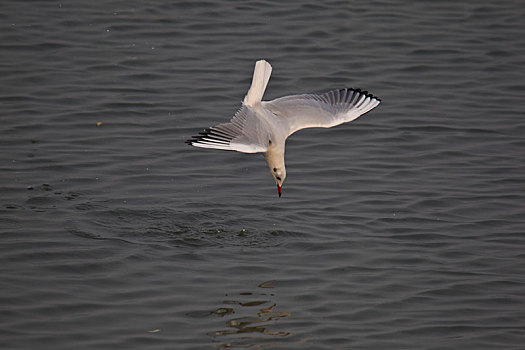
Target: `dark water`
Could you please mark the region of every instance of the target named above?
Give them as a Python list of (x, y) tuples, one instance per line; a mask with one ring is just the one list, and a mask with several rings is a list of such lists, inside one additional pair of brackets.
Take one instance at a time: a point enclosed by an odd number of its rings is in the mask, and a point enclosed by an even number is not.
[[(143, 1), (2, 1), (0, 5), (0, 349), (523, 349), (525, 334), (525, 9), (522, 1), (472, 1), (335, 1), (325, 2), (231, 1), (181, 2)], [(183, 141), (202, 128), (228, 120), (238, 107), (250, 83), (254, 62), (264, 57), (275, 67), (266, 98), (353, 86), (371, 91), (384, 101), (378, 108), (355, 122), (332, 129), (308, 129), (294, 135), (287, 144), (288, 175), (281, 200), (262, 156), (191, 148)]]

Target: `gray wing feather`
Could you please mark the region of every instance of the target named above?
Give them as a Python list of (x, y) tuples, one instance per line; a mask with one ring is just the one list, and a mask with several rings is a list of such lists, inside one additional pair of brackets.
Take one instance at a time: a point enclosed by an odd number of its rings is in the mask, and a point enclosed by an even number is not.
[(287, 96), (263, 103), (263, 106), (275, 114), (286, 119), (290, 127), (290, 134), (294, 132), (305, 128), (318, 127), (329, 128), (344, 123), (349, 122), (366, 113), (377, 106), (380, 102), (380, 100), (367, 92), (359, 89), (341, 89), (330, 91), (321, 95), (312, 94), (296, 95)]
[(231, 120), (230, 122), (217, 125), (204, 130), (197, 135), (186, 141), (186, 143), (197, 147), (237, 151), (247, 153), (266, 152), (268, 147), (269, 131), (251, 108), (243, 105)]

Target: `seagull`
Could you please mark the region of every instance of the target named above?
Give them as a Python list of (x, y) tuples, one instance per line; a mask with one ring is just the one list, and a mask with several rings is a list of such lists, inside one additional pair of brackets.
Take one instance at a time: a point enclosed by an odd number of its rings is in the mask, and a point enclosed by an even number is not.
[(379, 105), (380, 99), (365, 91), (351, 88), (332, 90), (322, 94), (303, 94), (286, 96), (269, 101), (262, 101), (272, 70), (271, 64), (264, 60), (258, 60), (255, 65), (251, 86), (244, 99), (241, 107), (229, 122), (221, 124), (206, 129), (185, 142), (190, 145), (205, 148), (236, 151), (246, 153), (263, 153), (277, 187), (279, 198), (282, 194), (282, 186), (286, 176), (286, 171), (284, 158), (286, 138), (300, 129), (317, 127), (328, 128), (352, 121)]

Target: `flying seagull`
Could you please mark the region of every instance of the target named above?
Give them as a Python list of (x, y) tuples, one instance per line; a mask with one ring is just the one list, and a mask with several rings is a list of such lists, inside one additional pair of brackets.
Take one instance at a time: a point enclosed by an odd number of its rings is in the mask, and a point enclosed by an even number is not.
[(330, 128), (353, 120), (373, 109), (380, 103), (380, 99), (365, 91), (349, 88), (330, 91), (320, 95), (312, 94), (291, 95), (275, 99), (271, 101), (262, 101), (272, 70), (271, 65), (263, 59), (256, 62), (251, 85), (241, 107), (229, 122), (217, 125), (206, 129), (185, 142), (196, 147), (237, 151), (245, 153), (263, 153), (274, 180), (277, 185), (279, 197), (282, 193), (282, 185), (286, 177), (286, 172), (284, 158), (286, 138), (300, 129), (316, 127)]

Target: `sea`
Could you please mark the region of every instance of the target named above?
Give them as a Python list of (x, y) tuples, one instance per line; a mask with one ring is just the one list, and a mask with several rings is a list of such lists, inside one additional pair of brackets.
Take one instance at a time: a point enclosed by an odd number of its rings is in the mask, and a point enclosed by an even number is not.
[[(255, 350), (296, 349), (328, 350), (341, 349), (525, 349), (525, 3), (520, 0), (501, 0), (237, 1), (179, 1), (149, 0), (68, 1), (2, 0), (0, 4), (0, 349), (244, 349)], [(329, 129), (307, 128), (289, 137), (286, 147), (287, 176), (281, 198), (262, 155), (194, 148), (184, 142), (207, 127), (226, 122), (236, 113), (249, 87), (256, 60), (269, 61), (274, 69), (264, 99), (343, 88), (361, 88), (382, 99), (381, 105), (355, 121)]]

